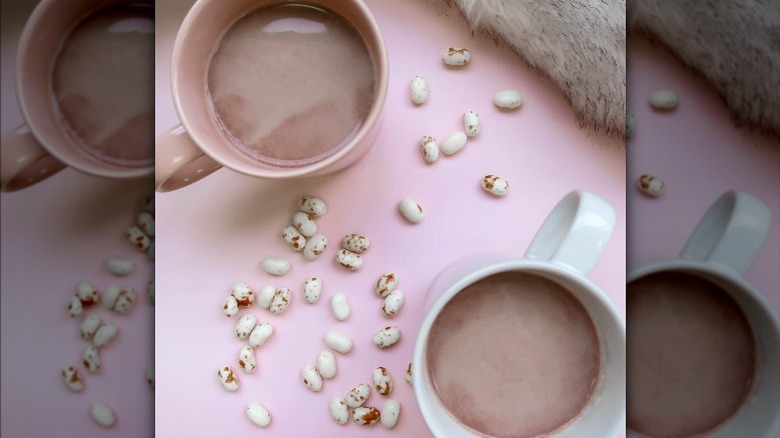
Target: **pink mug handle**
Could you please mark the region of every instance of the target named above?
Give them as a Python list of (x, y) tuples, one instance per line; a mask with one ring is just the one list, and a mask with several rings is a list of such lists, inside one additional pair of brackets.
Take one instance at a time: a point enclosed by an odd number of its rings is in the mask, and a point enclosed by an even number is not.
[(209, 175), (222, 167), (219, 163), (203, 152), (187, 133), (182, 125), (177, 125), (160, 135), (155, 141), (155, 186), (157, 192), (168, 192), (182, 188), (199, 180)]
[(0, 191), (9, 192), (20, 190), (35, 184), (62, 170), (67, 166), (54, 157), (45, 149), (40, 144), (26, 125), (22, 125), (2, 138), (2, 147), (0, 155)]

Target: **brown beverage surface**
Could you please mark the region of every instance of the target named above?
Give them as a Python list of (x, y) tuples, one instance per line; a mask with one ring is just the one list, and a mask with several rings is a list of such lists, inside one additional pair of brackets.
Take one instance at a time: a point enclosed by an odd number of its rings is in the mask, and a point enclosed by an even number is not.
[(355, 29), (337, 14), (309, 6), (290, 4), (260, 8), (241, 18), (225, 32), (209, 65), (208, 89), (216, 117), (224, 133), (239, 150), (256, 160), (283, 166), (294, 166), (316, 161), (334, 152), (357, 132), (370, 110), (374, 94), (374, 72), (371, 58), (363, 41)]
[(595, 327), (584, 307), (573, 295), (558, 284), (539, 276), (515, 272), (492, 275), (468, 287), (458, 294), (446, 305), (433, 324), (430, 334), (427, 355), (430, 375), (439, 398), (450, 413), (462, 424), (484, 435), (496, 437), (534, 437), (556, 430), (578, 415), (589, 400), (598, 377), (600, 365), (600, 347)]
[(729, 418), (737, 411), (749, 392), (755, 369), (755, 343), (748, 321), (736, 302), (723, 289), (708, 281), (691, 275), (670, 272), (648, 275), (630, 283), (627, 290), (628, 350), (628, 427), (637, 433), (657, 437), (686, 437), (698, 435), (711, 430)]
[(132, 167), (152, 165), (154, 161), (153, 118), (154, 8), (149, 5), (131, 5), (107, 7), (87, 17), (74, 28), (65, 40), (53, 66), (52, 85), (63, 123), (76, 143), (89, 154), (103, 161), (122, 166)]

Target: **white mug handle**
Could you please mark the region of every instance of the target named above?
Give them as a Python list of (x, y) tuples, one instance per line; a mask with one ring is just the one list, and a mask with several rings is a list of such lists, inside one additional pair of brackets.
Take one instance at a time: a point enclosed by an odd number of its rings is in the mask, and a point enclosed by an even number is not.
[(586, 191), (579, 190), (570, 192), (554, 207), (536, 234), (525, 254), (526, 259), (548, 262), (566, 268), (586, 278), (599, 259), (612, 234), (615, 222), (615, 211), (606, 201), (595, 195)]
[(744, 192), (733, 190), (724, 193), (710, 207), (700, 221), (680, 254), (683, 259), (702, 261), (732, 270), (741, 276), (746, 273), (764, 242), (768, 233), (771, 220), (771, 212), (763, 202)]

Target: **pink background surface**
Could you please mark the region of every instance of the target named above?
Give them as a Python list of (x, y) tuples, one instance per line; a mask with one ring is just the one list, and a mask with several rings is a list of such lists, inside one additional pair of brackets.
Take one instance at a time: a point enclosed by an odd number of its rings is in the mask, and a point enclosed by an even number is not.
[[(573, 189), (586, 189), (608, 200), (618, 212), (615, 233), (590, 278), (624, 311), (625, 254), (625, 150), (619, 141), (577, 128), (573, 112), (558, 90), (527, 68), (519, 58), (480, 38), (472, 39), (468, 28), (459, 20), (436, 15), (423, 1), (366, 1), (385, 35), (391, 66), (383, 129), (373, 149), (354, 167), (334, 175), (295, 182), (262, 181), (224, 169), (188, 188), (157, 196), (158, 227), (156, 349), (157, 366), (156, 429), (159, 436), (213, 436), (256, 431), (243, 412), (248, 402), (261, 401), (274, 417), (265, 433), (271, 436), (429, 436), (409, 386), (402, 378), (411, 353), (428, 285), (444, 267), (466, 255), (487, 249), (521, 257), (544, 218), (561, 197)], [(277, 316), (255, 307), (251, 310), (260, 320), (270, 322), (276, 331), (267, 344), (257, 350), (258, 370), (249, 377), (237, 368), (236, 354), (242, 343), (232, 336), (236, 318), (226, 319), (220, 309), (232, 283), (241, 279), (256, 288), (269, 283), (293, 288), (293, 302), (284, 314)], [(402, 412), (395, 430), (334, 424), (328, 414), (328, 401), (362, 381), (370, 384), (372, 368), (385, 365), (392, 373), (397, 387), (392, 396), (401, 402)], [(288, 249), (277, 235), (295, 212), (294, 200), (305, 193), (320, 196), (327, 202), (330, 211), (316, 223), (331, 242), (325, 253), (313, 263)], [(191, 2), (160, 1), (157, 5), (157, 53), (156, 129), (159, 134), (177, 122), (167, 79), (173, 38)], [(371, 290), (378, 276), (391, 269), (397, 273), (407, 302), (392, 323), (402, 329), (402, 341), (388, 350), (378, 350), (370, 341), (372, 334), (389, 323), (380, 312), (381, 302)], [(321, 337), (331, 328), (350, 334), (356, 346), (347, 356), (337, 355), (339, 373), (316, 394), (304, 388), (299, 372), (325, 348)], [(442, 139), (461, 127), (460, 114), (472, 107), (481, 115), (482, 133), (459, 153), (427, 167), (419, 155), (418, 140), (424, 133)], [(355, 232), (369, 236), (373, 243), (359, 272), (349, 274), (332, 261), (342, 235)], [(525, 105), (517, 112), (501, 113), (490, 102), (495, 91), (511, 87), (524, 93)], [(471, 48), (474, 60), (466, 69), (452, 70), (441, 64), (440, 52), (451, 45)], [(427, 216), (421, 224), (409, 225), (397, 214), (396, 203), (407, 196), (421, 203)], [(430, 84), (429, 101), (415, 109), (408, 99), (408, 82), (415, 73), (425, 76)], [(481, 176), (490, 173), (501, 175), (511, 183), (510, 194), (499, 200), (479, 188)], [(259, 261), (270, 255), (286, 257), (294, 266), (285, 277), (272, 278), (260, 270)], [(330, 315), (328, 300), (336, 291), (346, 293), (353, 311), (349, 319), (339, 323)], [(215, 372), (223, 364), (233, 364), (243, 385), (237, 393), (228, 393), (220, 386)], [(302, 300), (303, 280), (315, 274), (324, 280), (323, 298), (313, 306)], [(367, 404), (381, 408), (385, 399), (373, 393)]]
[[(766, 297), (775, 312), (780, 313), (780, 233), (780, 148), (777, 140), (739, 132), (731, 121), (726, 107), (709, 84), (684, 66), (665, 49), (650, 44), (644, 39), (634, 38), (629, 45), (628, 107), (635, 117), (636, 135), (629, 141), (628, 174), (629, 188), (628, 271), (651, 263), (677, 258), (694, 228), (711, 204), (724, 192), (731, 189), (742, 190), (762, 200), (771, 210), (773, 221), (766, 242), (744, 278)], [(651, 92), (661, 88), (676, 90), (680, 102), (677, 109), (669, 113), (655, 112), (647, 103)], [(666, 182), (666, 190), (662, 196), (654, 199), (643, 195), (632, 185), (642, 173), (652, 173)]]
[[(2, 424), (0, 432), (4, 437), (85, 436), (137, 437), (151, 435), (153, 392), (146, 383), (146, 368), (152, 363), (153, 309), (146, 297), (146, 286), (152, 275), (152, 264), (145, 254), (138, 254), (122, 235), (141, 209), (140, 203), (152, 190), (152, 181), (112, 181), (84, 175), (69, 168), (33, 187), (16, 193), (0, 195), (0, 220), (2, 231), (1, 283), (0, 306), (2, 314)], [(83, 350), (88, 344), (79, 337), (80, 318), (69, 318), (65, 307), (78, 282), (87, 280), (100, 289), (112, 284), (137, 288), (136, 306), (128, 315), (120, 316), (101, 308), (85, 311), (84, 315), (95, 313), (118, 326), (119, 334), (101, 353), (104, 369), (97, 375), (88, 374), (80, 363)], [(35, 2), (2, 0), (2, 113), (0, 130), (4, 136), (22, 123), (14, 89), (14, 66), (18, 38)], [(112, 430), (103, 429), (91, 420), (89, 409), (96, 401), (103, 401), (114, 409), (118, 419)], [(129, 277), (115, 278), (103, 266), (104, 259), (114, 255), (130, 258), (136, 262), (136, 271)], [(69, 391), (64, 384), (60, 372), (67, 365), (77, 366), (86, 387), (80, 394)]]
[[(473, 41), (465, 27), (408, 1), (395, 5), (369, 1), (387, 39), (392, 66), (385, 125), (374, 149), (356, 166), (337, 175), (294, 183), (262, 182), (224, 170), (191, 188), (159, 197), (158, 229), (171, 230), (158, 240), (159, 304), (158, 358), (175, 356), (168, 366), (158, 363), (158, 426), (160, 437), (186, 432), (194, 436), (253, 429), (240, 412), (248, 401), (262, 400), (275, 416), (269, 432), (356, 435), (367, 430), (351, 425), (339, 428), (327, 417), (327, 400), (361, 381), (369, 382), (372, 367), (386, 365), (394, 374), (403, 412), (397, 430), (404, 436), (423, 436), (427, 433), (401, 372), (409, 358), (427, 284), (443, 266), (479, 248), (520, 255), (551, 207), (571, 188), (585, 188), (606, 198), (617, 208), (620, 226), (591, 277), (624, 310), (623, 151), (617, 142), (576, 128), (571, 111), (556, 89), (530, 71), (514, 56), (498, 50), (482, 40)], [(146, 193), (147, 184), (111, 182), (66, 170), (32, 189), (0, 196), (2, 235), (2, 434), (35, 435), (66, 431), (135, 436), (151, 422), (151, 394), (144, 381), (152, 309), (143, 296), (127, 318), (97, 311), (119, 325), (121, 334), (103, 355), (103, 375), (85, 375), (87, 389), (81, 395), (67, 392), (58, 374), (63, 365), (78, 362), (84, 343), (78, 336), (78, 323), (65, 315), (63, 307), (76, 282), (87, 279), (98, 285), (127, 284), (143, 290), (150, 271), (144, 265), (128, 280), (114, 280), (101, 266), (106, 256), (115, 254), (145, 260), (129, 248), (120, 235), (138, 211), (137, 201)], [(764, 139), (743, 135), (733, 127), (723, 104), (708, 85), (661, 50), (638, 41), (630, 43), (629, 108), (637, 118), (637, 133), (630, 143), (629, 183), (643, 172), (653, 172), (667, 181), (666, 195), (650, 200), (629, 187), (631, 214), (646, 225), (630, 227), (629, 269), (676, 256), (705, 209), (724, 191), (736, 187), (762, 199), (772, 210), (774, 223), (763, 249), (746, 277), (780, 312), (780, 274), (777, 270), (780, 243), (779, 150)], [(278, 332), (258, 353), (259, 373), (243, 380), (238, 394), (225, 394), (214, 376), (217, 365), (232, 362), (240, 343), (232, 338), (232, 323), (219, 314), (219, 306), (231, 283), (240, 278), (256, 286), (271, 282), (293, 286), (297, 298), (284, 315), (276, 317), (256, 308), (252, 312), (273, 323)], [(275, 234), (294, 212), (293, 199), (306, 192), (321, 195), (331, 210), (318, 224), (331, 239), (331, 247), (320, 260), (309, 264), (285, 248)], [(340, 374), (318, 394), (311, 394), (299, 383), (299, 369), (324, 348), (320, 337), (332, 326), (353, 335), (356, 350), (339, 360)], [(377, 351), (368, 338), (386, 321), (379, 313), (380, 300), (371, 295), (371, 285), (380, 272), (397, 271), (408, 300), (395, 322), (404, 332), (404, 339), (391, 350)], [(174, 34), (189, 3), (158, 2), (157, 133), (176, 123), (168, 88), (167, 61)], [(419, 158), (415, 141), (426, 132), (441, 138), (459, 127), (459, 113), (472, 106), (482, 115), (484, 132), (461, 153), (427, 168)], [(12, 90), (15, 46), (32, 4), (10, 14), (2, 2), (2, 134), (8, 133), (22, 122)], [(362, 272), (345, 274), (331, 263), (338, 238), (347, 232), (365, 232), (375, 241)], [(527, 104), (516, 114), (499, 114), (489, 103), (493, 90), (510, 87), (523, 91)], [(464, 45), (474, 50), (474, 63), (462, 71), (450, 71), (439, 63), (438, 52), (449, 45)], [(645, 104), (650, 92), (663, 86), (679, 92), (682, 105), (672, 114), (656, 114)], [(479, 176), (492, 171), (509, 178), (513, 188), (507, 199), (490, 199), (477, 186)], [(403, 196), (412, 196), (426, 208), (427, 220), (418, 226), (407, 225), (395, 214), (394, 203)], [(420, 72), (430, 80), (432, 97), (422, 108), (411, 108), (405, 93), (408, 78)], [(114, 430), (102, 431), (88, 418), (88, 408), (96, 399), (108, 402), (120, 417)], [(295, 268), (280, 282), (259, 271), (258, 261), (271, 252), (291, 259)], [(322, 302), (310, 307), (299, 298), (302, 279), (316, 273), (327, 281)], [(354, 311), (348, 322), (334, 322), (324, 301), (335, 291), (347, 292)], [(30, 421), (31, 410), (50, 413), (50, 421)], [(379, 425), (368, 430), (375, 434), (388, 433)]]

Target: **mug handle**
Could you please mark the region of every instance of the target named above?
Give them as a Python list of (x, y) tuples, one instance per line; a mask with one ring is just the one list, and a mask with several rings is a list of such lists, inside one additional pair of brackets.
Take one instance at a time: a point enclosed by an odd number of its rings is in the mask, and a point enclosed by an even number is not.
[(51, 176), (63, 169), (67, 166), (50, 154), (47, 150), (43, 148), (26, 125), (22, 125), (2, 138), (2, 148), (0, 154), (0, 189), (4, 192), (12, 192), (26, 188)]
[(582, 190), (571, 192), (562, 198), (549, 214), (535, 236), (525, 254), (528, 260), (546, 261), (564, 268), (584, 277), (588, 275), (599, 259), (613, 232), (615, 221), (615, 212), (611, 205), (596, 195)]
[(157, 192), (167, 192), (179, 189), (189, 185), (209, 175), (222, 167), (219, 163), (203, 152), (187, 133), (182, 125), (177, 125), (159, 136), (155, 142), (155, 187)]
[(710, 207), (700, 221), (687, 242), (681, 254), (682, 259), (702, 261), (732, 270), (741, 276), (746, 273), (766, 239), (771, 221), (771, 212), (763, 202), (748, 194), (737, 190), (730, 190), (721, 195)]

